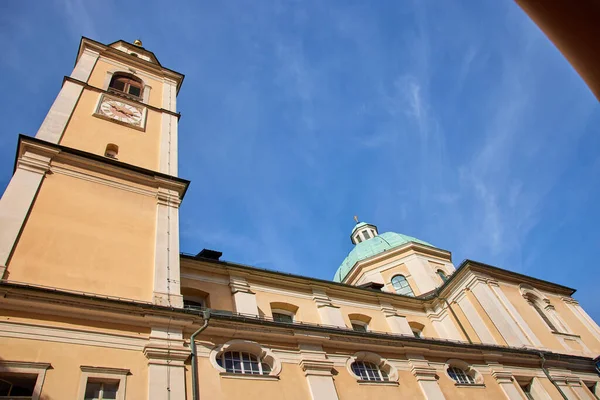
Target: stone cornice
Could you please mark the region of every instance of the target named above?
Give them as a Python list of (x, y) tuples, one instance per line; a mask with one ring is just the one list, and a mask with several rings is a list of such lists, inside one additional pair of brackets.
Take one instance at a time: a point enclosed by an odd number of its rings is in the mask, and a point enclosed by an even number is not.
[[(243, 335), (250, 340), (270, 337), (279, 341), (294, 343), (301, 341), (330, 346), (363, 348), (367, 346), (393, 348), (398, 352), (409, 351), (435, 356), (446, 357), (459, 351), (470, 357), (485, 358), (487, 353), (492, 353), (505, 362), (511, 360), (533, 363), (539, 362), (539, 350), (522, 349), (503, 346), (482, 345), (446, 340), (424, 338), (418, 339), (408, 335), (400, 335), (372, 332), (362, 333), (340, 328), (308, 324), (282, 324), (254, 317), (223, 313), (213, 313), (208, 330), (210, 334), (230, 335), (234, 334)], [(56, 289), (35, 287), (0, 280), (0, 308), (24, 311), (35, 309), (38, 313), (72, 317), (75, 314), (83, 320), (107, 321), (135, 326), (145, 326), (168, 325), (191, 332), (203, 323), (202, 316), (182, 310), (130, 300), (119, 299), (60, 291)], [(544, 351), (548, 366), (567, 366), (571, 369), (593, 369), (593, 359), (586, 357), (555, 353)], [(165, 344), (148, 346), (147, 353), (156, 359), (165, 354)], [(169, 351), (178, 352), (183, 357), (180, 340), (171, 340), (172, 346)]]
[[(143, 194), (157, 197), (157, 201), (167, 202), (171, 205), (178, 206), (184, 196), (190, 181), (124, 163), (94, 154), (51, 143), (38, 139), (20, 135), (16, 164), (18, 168), (34, 168), (41, 173), (49, 171), (109, 185)], [(139, 185), (145, 187), (140, 189)]]

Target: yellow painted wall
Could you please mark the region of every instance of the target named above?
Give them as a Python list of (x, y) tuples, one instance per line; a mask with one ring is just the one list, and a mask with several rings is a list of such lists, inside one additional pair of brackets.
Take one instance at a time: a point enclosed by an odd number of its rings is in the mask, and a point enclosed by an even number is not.
[(208, 293), (208, 306), (213, 309), (220, 310), (233, 311), (234, 307), (231, 289), (228, 285), (191, 279), (182, 278), (181, 283), (181, 289), (188, 288), (199, 290)]
[[(483, 343), (479, 337), (476, 333), (473, 327), (460, 307), (456, 302), (452, 302), (452, 309), (473, 343)], [(464, 337), (464, 333), (462, 331), (458, 323), (456, 323), (457, 328), (462, 336)], [(456, 319), (452, 315), (453, 320), (456, 321)], [(468, 339), (464, 338), (466, 340)]]
[(72, 316), (72, 318), (54, 315), (49, 315), (31, 312), (16, 311), (4, 309), (0, 317), (0, 321), (31, 326), (40, 326), (56, 328), (61, 328), (83, 332), (84, 331), (96, 333), (103, 333), (116, 335), (120, 335), (133, 338), (141, 338), (145, 339), (149, 337), (150, 331), (150, 327), (144, 327), (120, 324), (115, 321), (108, 323), (104, 321), (95, 321), (89, 320), (83, 321)]
[(540, 341), (544, 347), (559, 352), (565, 352), (566, 350), (563, 345), (559, 342), (549, 328), (534, 309), (528, 303), (522, 296), (518, 287), (508, 285), (500, 283), (501, 288), (509, 300), (520, 313), (522, 317)]
[(76, 399), (79, 388), (81, 372), (80, 366), (91, 366), (129, 369), (131, 373), (127, 378), (127, 399), (142, 399), (147, 398), (148, 379), (147, 374), (147, 360), (141, 351), (136, 351), (87, 346), (74, 344), (51, 342), (36, 340), (9, 338), (4, 337), (0, 342), (0, 356), (3, 361), (23, 361), (30, 362), (51, 363), (51, 368), (47, 371), (41, 394), (43, 400), (53, 400)]
[(494, 378), (490, 375), (482, 374), (484, 381), (485, 387), (479, 387), (475, 386), (469, 387), (459, 387), (455, 385), (455, 381), (448, 377), (445, 372), (438, 373), (439, 378), (438, 383), (444, 395), (448, 399), (475, 400), (487, 399), (485, 400), (506, 400), (506, 396)]
[(153, 170), (157, 170), (159, 166), (160, 136), (162, 115), (156, 111), (148, 110), (145, 131), (139, 130), (94, 116), (101, 93), (85, 89), (82, 94), (71, 117), (59, 144), (69, 147), (99, 155), (104, 155), (108, 143), (119, 145), (118, 160), (130, 164)]
[[(200, 356), (198, 364), (200, 399), (221, 400), (238, 399), (261, 400), (303, 400), (310, 399), (307, 382), (299, 365), (284, 363), (278, 380), (256, 380), (240, 378), (227, 378), (220, 376), (219, 371), (215, 369), (208, 359)], [(191, 385), (188, 385), (188, 398), (191, 398)], [(188, 372), (187, 382), (191, 382), (191, 376)]]
[(266, 292), (259, 290), (255, 290), (257, 303), (259, 310), (259, 315), (268, 317), (272, 317), (271, 307), (271, 303), (276, 302), (288, 303), (297, 306), (298, 310), (295, 316), (295, 320), (300, 322), (317, 323), (321, 323), (321, 322), (317, 307), (313, 300), (299, 297), (287, 296), (282, 294)]
[(9, 280), (146, 301), (152, 301), (156, 213), (156, 199), (100, 184), (55, 173), (47, 176), (43, 182), (33, 208), (9, 264), (7, 271)]
[(340, 400), (345, 400), (349, 399), (356, 400), (385, 399), (425, 399), (414, 376), (409, 371), (399, 371), (399, 384), (396, 386), (388, 386), (373, 384), (359, 384), (356, 380), (345, 367), (335, 367), (336, 373), (334, 377), (335, 386)]

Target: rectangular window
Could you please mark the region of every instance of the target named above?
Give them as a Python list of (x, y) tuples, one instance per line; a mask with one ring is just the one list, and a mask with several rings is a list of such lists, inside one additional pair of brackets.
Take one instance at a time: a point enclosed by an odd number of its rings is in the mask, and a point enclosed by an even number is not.
[(118, 391), (119, 383), (118, 381), (106, 381), (88, 380), (85, 391), (85, 395), (84, 400), (116, 400)]
[(367, 332), (367, 329), (366, 325), (356, 323), (352, 323), (352, 328), (354, 331), (361, 332)]
[(133, 86), (131, 85), (129, 88), (129, 94), (139, 97), (140, 97), (141, 93), (141, 89), (139, 87)]
[(291, 315), (281, 313), (277, 313), (275, 312), (271, 315), (273, 315), (273, 320), (277, 322), (293, 323), (293, 316)]
[(37, 374), (32, 374), (10, 373), (2, 372), (0, 375), (0, 399), (19, 399), (28, 400), (32, 399), (38, 376)]
[(365, 239), (367, 240), (371, 238), (371, 237), (368, 231), (367, 230), (363, 230), (365, 231), (362, 231), (362, 233)]

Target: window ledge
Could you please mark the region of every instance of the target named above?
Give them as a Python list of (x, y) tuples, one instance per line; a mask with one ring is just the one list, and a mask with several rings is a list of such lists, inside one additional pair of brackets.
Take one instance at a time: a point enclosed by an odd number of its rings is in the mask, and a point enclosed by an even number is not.
[(357, 380), (358, 384), (361, 385), (367, 385), (386, 386), (398, 386), (399, 384), (398, 382), (390, 381), (377, 381), (361, 380)]
[(455, 385), (456, 387), (465, 388), (484, 388), (487, 386), (484, 384), (464, 384), (456, 383)]
[(555, 331), (552, 331), (552, 332), (554, 335), (570, 337), (575, 338), (579, 338), (580, 340), (580, 335), (567, 333)]
[(274, 375), (263, 375), (243, 374), (233, 373), (221, 372), (220, 375), (222, 378), (233, 379), (259, 380), (275, 381), (279, 380), (279, 377)]

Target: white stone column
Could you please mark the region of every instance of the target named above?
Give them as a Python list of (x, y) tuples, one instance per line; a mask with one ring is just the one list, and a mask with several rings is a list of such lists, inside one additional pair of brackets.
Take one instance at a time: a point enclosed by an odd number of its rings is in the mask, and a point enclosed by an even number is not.
[(514, 383), (514, 379), (511, 373), (506, 371), (493, 371), (492, 375), (500, 386), (506, 396), (507, 399), (512, 400), (523, 400), (523, 396), (521, 394), (519, 390)]
[(163, 85), (163, 95), (162, 108), (172, 113), (162, 112), (161, 121), (160, 152), (159, 170), (163, 173), (174, 176), (178, 175), (178, 117), (172, 114), (176, 112), (176, 82), (165, 78)]
[(16, 171), (10, 181), (0, 201), (0, 278), (3, 278), (9, 259), (23, 227), (30, 209), (46, 173), (50, 168), (51, 159), (58, 151), (45, 149), (36, 151), (37, 145), (20, 145), (25, 147), (20, 148)]
[(496, 344), (496, 341), (487, 327), (485, 323), (466, 294), (466, 290), (462, 290), (454, 299), (454, 300), (462, 310), (465, 316), (475, 331), (482, 343), (489, 344)]
[(436, 379), (436, 370), (430, 366), (426, 360), (422, 359), (413, 359), (409, 358), (409, 363), (411, 366), (411, 371), (416, 378), (426, 400), (445, 400), (445, 397)]
[(230, 287), (232, 292), (236, 312), (242, 314), (257, 316), (259, 315), (257, 303), (255, 295), (250, 289), (250, 287), (245, 277), (237, 275), (232, 275), (230, 278)]
[(508, 312), (516, 322), (518, 327), (522, 330), (534, 347), (539, 348), (543, 347), (540, 341), (528, 325), (519, 312), (513, 305), (502, 290), (497, 283), (493, 282), (488, 282), (492, 290), (507, 310)]
[(159, 188), (157, 198), (157, 214), (155, 256), (153, 300), (155, 304), (176, 307), (183, 307), (183, 301), (180, 290), (180, 266), (179, 243), (179, 220), (178, 216), (180, 201), (179, 195), (176, 191)]
[(144, 353), (148, 360), (148, 400), (186, 400), (185, 371), (185, 367), (184, 363), (190, 355), (189, 349), (185, 348), (181, 328), (170, 327), (168, 326), (152, 327), (150, 339), (144, 349)]
[[(59, 142), (83, 90), (83, 84), (65, 80), (59, 93), (45, 118), (36, 135), (37, 138), (56, 144)], [(70, 77), (83, 82), (87, 82), (97, 60), (99, 56), (99, 53), (86, 49), (80, 57)]]
[(506, 341), (508, 345), (518, 347), (531, 345), (530, 341), (528, 340), (499, 300), (492, 291), (485, 281), (477, 279), (473, 283), (470, 288), (473, 293), (500, 333)]

